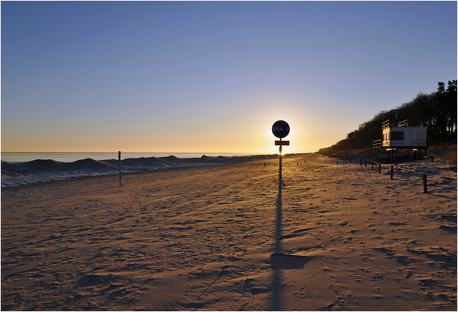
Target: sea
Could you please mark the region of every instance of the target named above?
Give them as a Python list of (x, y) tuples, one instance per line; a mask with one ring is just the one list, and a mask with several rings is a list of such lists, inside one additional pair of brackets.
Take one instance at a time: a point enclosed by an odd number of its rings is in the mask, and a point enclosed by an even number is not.
[[(89, 158), (96, 160), (118, 159), (118, 152), (1, 152), (1, 160), (9, 162), (25, 162), (40, 159), (49, 159), (61, 162), (72, 162), (78, 160)], [(247, 156), (252, 154), (242, 153), (168, 153), (132, 152), (121, 152), (121, 158), (124, 159), (129, 158), (152, 157), (166, 157), (172, 155), (178, 158), (193, 158), (200, 157), (204, 155), (209, 156)]]

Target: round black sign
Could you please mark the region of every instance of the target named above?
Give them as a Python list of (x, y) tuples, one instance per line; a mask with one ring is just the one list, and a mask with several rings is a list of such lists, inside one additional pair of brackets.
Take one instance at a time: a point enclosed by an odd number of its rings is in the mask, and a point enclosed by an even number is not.
[(272, 127), (272, 131), (275, 136), (279, 138), (283, 138), (287, 136), (289, 134), (290, 130), (288, 123), (282, 120), (279, 120), (275, 122)]

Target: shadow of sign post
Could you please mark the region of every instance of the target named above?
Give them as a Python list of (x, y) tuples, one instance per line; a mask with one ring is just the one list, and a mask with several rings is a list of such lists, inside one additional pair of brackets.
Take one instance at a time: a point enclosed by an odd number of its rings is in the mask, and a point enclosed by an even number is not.
[(272, 276), (271, 287), (272, 292), (271, 297), (270, 307), (272, 311), (277, 311), (281, 310), (282, 304), (281, 288), (282, 286), (282, 273), (279, 267), (278, 267), (276, 259), (281, 253), (281, 246), (282, 224), (282, 184), (279, 179), (277, 197), (276, 210), (275, 233), (274, 248), (274, 252), (271, 257)]
[(275, 232), (273, 249), (273, 253), (271, 256), (271, 264), (272, 272), (270, 306), (270, 310), (277, 311), (282, 310), (283, 306), (282, 292), (283, 276), (282, 270), (291, 269), (302, 269), (306, 262), (310, 261), (313, 257), (300, 256), (296, 255), (284, 254), (282, 252), (282, 232), (283, 228), (282, 219), (282, 211), (283, 207), (282, 194), (283, 189), (282, 168), (282, 145), (289, 145), (289, 141), (283, 141), (281, 140), (289, 134), (289, 126), (285, 121), (280, 120), (273, 124), (272, 130), (273, 134), (281, 139), (275, 142), (275, 145), (279, 145), (279, 169), (278, 190), (276, 202), (276, 209)]

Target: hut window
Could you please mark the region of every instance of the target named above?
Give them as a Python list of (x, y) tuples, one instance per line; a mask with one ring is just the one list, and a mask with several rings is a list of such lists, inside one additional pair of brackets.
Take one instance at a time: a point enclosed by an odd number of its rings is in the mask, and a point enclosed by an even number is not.
[(391, 132), (390, 136), (391, 140), (403, 141), (404, 139), (404, 132), (398, 131), (395, 131)]

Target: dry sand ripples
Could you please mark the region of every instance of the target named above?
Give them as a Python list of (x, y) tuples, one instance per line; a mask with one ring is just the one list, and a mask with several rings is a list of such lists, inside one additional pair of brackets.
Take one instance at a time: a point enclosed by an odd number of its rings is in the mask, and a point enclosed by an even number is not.
[[(394, 180), (358, 165), (336, 165), (332, 159), (318, 155), (307, 155), (297, 158), (285, 158), (285, 185), (279, 195), (275, 161), (257, 161), (217, 167), (180, 169), (125, 176), (123, 188), (118, 188), (116, 177), (100, 177), (3, 190), (2, 198), (2, 309), (105, 309), (116, 310), (147, 309), (151, 310), (186, 309), (238, 310), (279, 309), (299, 310), (338, 309), (367, 310), (405, 309), (456, 310), (456, 172), (440, 167), (440, 163), (428, 164), (431, 180), (430, 193), (422, 194), (421, 182), (408, 175), (397, 175)], [(282, 253), (272, 257), (276, 248)]]

